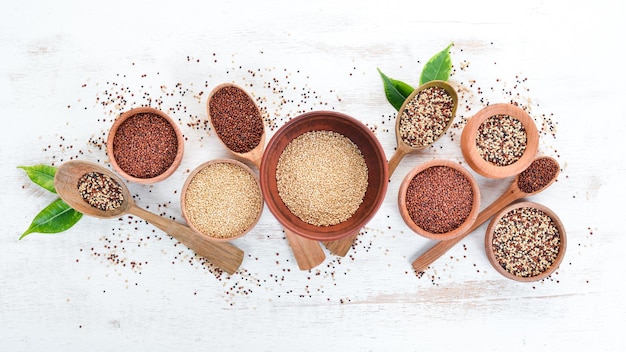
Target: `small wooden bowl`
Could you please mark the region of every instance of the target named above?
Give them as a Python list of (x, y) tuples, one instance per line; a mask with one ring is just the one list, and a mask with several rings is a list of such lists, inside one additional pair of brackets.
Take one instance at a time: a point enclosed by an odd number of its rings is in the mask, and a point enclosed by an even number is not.
[[(469, 166), (476, 172), (484, 177), (493, 178), (504, 178), (518, 174), (527, 168), (534, 159), (538, 149), (539, 136), (537, 128), (533, 120), (526, 111), (512, 104), (506, 103), (489, 105), (481, 110), (469, 120), (463, 130), (461, 137), (461, 149), (464, 157)], [(497, 115), (508, 115), (520, 121), (525, 129), (527, 140), (525, 151), (521, 157), (515, 162), (509, 165), (503, 166), (499, 166), (483, 159), (480, 155), (476, 143), (476, 139), (478, 131), (482, 123), (489, 118)]]
[[(564, 257), (567, 245), (567, 241), (565, 229), (559, 217), (550, 209), (545, 206), (538, 203), (526, 201), (522, 201), (511, 205), (503, 209), (493, 217), (487, 229), (485, 240), (485, 248), (487, 257), (494, 268), (502, 275), (510, 279), (523, 282), (528, 282), (541, 280), (546, 278), (554, 272), (558, 268)], [(503, 268), (495, 255), (492, 244), (494, 237), (495, 227), (502, 218), (511, 211), (517, 209), (526, 207), (538, 209), (550, 217), (553, 221), (559, 233), (560, 241), (560, 247), (559, 252), (555, 260), (550, 267), (538, 275), (530, 277), (519, 276), (512, 273)]]
[[(480, 191), (477, 182), (470, 172), (458, 163), (448, 160), (435, 159), (421, 164), (413, 168), (404, 178), (400, 186), (398, 194), (398, 205), (401, 216), (409, 228), (418, 234), (424, 237), (435, 240), (447, 240), (452, 239), (465, 233), (473, 224), (477, 217), (480, 204)], [(473, 191), (472, 202), (472, 207), (468, 216), (462, 224), (453, 230), (445, 233), (433, 233), (417, 225), (412, 219), (406, 206), (406, 195), (409, 185), (415, 176), (421, 172), (435, 166), (440, 166), (447, 167), (459, 171), (469, 182)]]
[[(269, 209), (285, 228), (298, 235), (309, 239), (325, 241), (343, 238), (358, 232), (375, 214), (383, 202), (388, 183), (388, 173), (386, 157), (383, 149), (376, 137), (368, 127), (354, 118), (344, 114), (332, 111), (313, 111), (301, 115), (290, 120), (277, 131), (267, 145), (261, 165), (260, 174), (261, 186), (264, 198)], [(285, 148), (291, 141), (304, 133), (321, 130), (334, 131), (348, 138), (357, 145), (365, 160), (368, 170), (368, 184), (363, 201), (352, 217), (338, 224), (329, 226), (317, 226), (304, 222), (290, 211), (280, 198), (277, 187), (276, 172), (279, 159)]]
[[(215, 159), (201, 164), (193, 170), (187, 178), (182, 188), (180, 201), (182, 214), (190, 228), (197, 232), (209, 237), (214, 240), (220, 242), (226, 242), (234, 240), (245, 235), (256, 226), (262, 214), (264, 203), (261, 192), (261, 188), (259, 180), (250, 167), (239, 161), (232, 159)], [(191, 219), (186, 200), (187, 191), (190, 183), (196, 174), (207, 167), (219, 163), (229, 163), (240, 167), (252, 176), (256, 182), (261, 200), (261, 206), (258, 213), (256, 215), (255, 219), (245, 231), (239, 234), (230, 237), (224, 238), (211, 236), (200, 231)]]
[[(184, 140), (180, 129), (174, 121), (166, 114), (160, 110), (148, 107), (140, 107), (138, 108), (134, 108), (123, 113), (116, 119), (109, 131), (106, 149), (113, 169), (123, 177), (129, 181), (144, 184), (149, 184), (158, 182), (163, 180), (170, 176), (178, 167), (181, 163), (184, 151)], [(148, 178), (141, 178), (133, 176), (127, 173), (128, 172), (120, 167), (114, 155), (114, 140), (116, 132), (122, 123), (132, 116), (144, 113), (148, 113), (157, 115), (165, 119), (171, 126), (176, 134), (177, 144), (177, 152), (175, 158), (170, 166), (162, 173), (154, 177)]]

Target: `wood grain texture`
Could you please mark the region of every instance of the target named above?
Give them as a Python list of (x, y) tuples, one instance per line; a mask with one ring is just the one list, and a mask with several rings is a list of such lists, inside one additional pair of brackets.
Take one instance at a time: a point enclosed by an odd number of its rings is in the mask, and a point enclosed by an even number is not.
[(344, 238), (339, 239), (330, 241), (323, 241), (324, 246), (332, 253), (342, 257), (346, 256), (348, 252), (353, 245), (355, 241), (359, 234), (358, 232), (348, 236)]
[[(375, 351), (502, 351), (550, 351), (559, 350), (626, 351), (619, 324), (625, 314), (622, 261), (625, 245), (621, 209), (610, 205), (625, 196), (626, 165), (620, 156), (626, 129), (620, 89), (606, 89), (606, 81), (624, 82), (623, 67), (614, 54), (624, 29), (624, 5), (618, 1), (528, 1), (523, 3), (479, 2), (422, 3), (324, 0), (297, 4), (280, 1), (198, 4), (157, 1), (152, 3), (112, 1), (90, 5), (64, 0), (24, 4), (9, 0), (0, 12), (0, 107), (6, 126), (0, 130), (0, 181), (5, 187), (0, 208), (4, 229), (0, 237), (0, 351), (100, 351), (123, 350), (176, 351), (200, 350), (317, 351), (325, 349)], [(450, 43), (454, 68), (450, 81), (459, 94), (458, 114), (445, 135), (425, 151), (404, 156), (389, 180), (387, 194), (378, 212), (363, 228), (345, 257), (329, 255), (314, 269), (300, 271), (279, 223), (266, 208), (254, 230), (232, 243), (246, 252), (239, 271), (229, 276), (138, 216), (126, 215), (112, 219), (83, 218), (69, 232), (53, 235), (33, 234), (18, 240), (36, 213), (57, 197), (31, 183), (18, 165), (58, 164), (71, 159), (91, 161), (110, 167), (105, 145), (106, 134), (119, 112), (143, 105), (165, 110), (179, 126), (185, 140), (185, 154), (178, 169), (169, 178), (151, 186), (125, 182), (137, 205), (161, 216), (183, 222), (179, 201), (182, 184), (193, 168), (208, 160), (232, 157), (206, 123), (206, 98), (213, 86), (227, 81), (242, 85), (255, 99), (263, 113), (268, 139), (288, 120), (308, 110), (334, 110), (358, 118), (374, 132), (389, 159), (395, 151), (395, 109), (386, 101), (378, 70), (415, 86), (425, 61)], [(513, 101), (524, 106), (535, 121), (540, 135), (538, 154), (556, 157), (562, 169), (557, 182), (530, 199), (557, 212), (568, 234), (568, 250), (556, 274), (541, 282), (523, 283), (505, 279), (492, 268), (484, 252), (484, 223), (419, 275), (411, 268), (411, 261), (433, 244), (412, 231), (403, 223), (396, 201), (401, 180), (413, 167), (438, 157), (466, 164), (459, 146), (465, 121), (488, 104)], [(507, 190), (513, 177), (496, 180), (476, 175), (481, 191), (482, 211)]]
[[(107, 169), (95, 163), (74, 160), (62, 163), (55, 174), (54, 181), (55, 188), (60, 197), (68, 204), (75, 209), (86, 215), (102, 218), (113, 218), (128, 214), (134, 215), (155, 226), (176, 239), (199, 255), (205, 258), (230, 274), (235, 273), (243, 261), (244, 252), (232, 244), (215, 241), (183, 224), (153, 213), (137, 206), (121, 179)], [(123, 200), (120, 206), (111, 210), (103, 210), (90, 206), (83, 199), (78, 190), (79, 179), (85, 174), (91, 172), (98, 172), (111, 178), (121, 186)]]

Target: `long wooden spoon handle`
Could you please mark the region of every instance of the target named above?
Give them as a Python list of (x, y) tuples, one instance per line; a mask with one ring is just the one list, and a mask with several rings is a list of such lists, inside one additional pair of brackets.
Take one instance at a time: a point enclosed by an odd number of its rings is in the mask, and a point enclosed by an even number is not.
[(395, 152), (389, 160), (388, 163), (388, 173), (390, 178), (399, 164), (402, 159), (406, 154), (405, 150), (399, 146), (398, 146)]
[(169, 219), (156, 215), (135, 205), (129, 208), (129, 213), (137, 216), (147, 221), (173, 237), (179, 241), (199, 255), (205, 258), (229, 274), (235, 273), (243, 261), (244, 253), (241, 249), (229, 243), (211, 240), (209, 237), (196, 232), (189, 227)]
[(355, 232), (357, 233), (352, 234), (347, 237), (336, 240), (328, 241), (323, 241), (326, 248), (332, 253), (339, 256), (344, 257), (350, 249), (360, 232)]
[(314, 240), (308, 239), (298, 235), (285, 228), (284, 230), (289, 244), (300, 270), (309, 270), (322, 263), (325, 259), (325, 254), (319, 242)]
[(412, 266), (417, 273), (425, 270), (431, 264), (480, 226), (499, 211), (514, 201), (521, 198), (526, 195), (516, 187), (512, 187), (485, 209), (479, 213), (472, 227), (459, 236), (449, 240), (440, 241), (430, 248), (415, 260), (413, 261)]

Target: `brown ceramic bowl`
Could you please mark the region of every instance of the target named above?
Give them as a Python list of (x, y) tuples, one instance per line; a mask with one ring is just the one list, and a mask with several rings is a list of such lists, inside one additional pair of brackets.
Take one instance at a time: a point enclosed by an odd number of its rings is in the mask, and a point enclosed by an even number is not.
[[(313, 111), (301, 115), (290, 120), (277, 131), (267, 145), (261, 165), (260, 174), (260, 180), (264, 198), (269, 209), (284, 227), (294, 233), (309, 239), (326, 241), (340, 239), (358, 232), (375, 214), (384, 200), (388, 183), (388, 176), (387, 161), (382, 146), (369, 128), (354, 118), (344, 114), (332, 111)], [(365, 160), (368, 171), (368, 184), (363, 201), (352, 217), (338, 224), (329, 226), (317, 226), (304, 222), (290, 211), (280, 198), (277, 187), (276, 172), (279, 158), (285, 148), (292, 140), (305, 133), (324, 130), (334, 131), (348, 138), (357, 145)]]
[[(488, 105), (481, 110), (469, 120), (463, 130), (461, 137), (461, 149), (464, 157), (469, 166), (476, 172), (484, 177), (493, 178), (504, 178), (518, 174), (527, 168), (534, 159), (537, 153), (539, 137), (537, 128), (533, 120), (527, 112), (515, 105), (507, 103)], [(518, 160), (506, 166), (500, 166), (484, 159), (479, 153), (476, 141), (479, 129), (484, 121), (496, 115), (508, 115), (520, 121), (525, 129), (527, 140), (524, 152)]]
[[(487, 229), (485, 240), (485, 246), (486, 254), (491, 264), (499, 273), (508, 278), (513, 280), (525, 282), (536, 281), (544, 279), (550, 275), (558, 268), (564, 257), (567, 245), (567, 241), (565, 229), (559, 217), (550, 209), (545, 206), (538, 203), (526, 201), (522, 201), (511, 205), (498, 212), (492, 219)], [(527, 207), (539, 210), (550, 217), (553, 221), (554, 225), (558, 231), (560, 242), (559, 252), (554, 260), (548, 268), (535, 276), (522, 276), (512, 273), (503, 267), (496, 255), (492, 244), (494, 239), (494, 232), (497, 225), (502, 219), (506, 215), (513, 210)]]
[[(177, 168), (180, 164), (182, 160), (184, 149), (184, 140), (181, 131), (175, 122), (166, 114), (160, 110), (148, 107), (141, 107), (132, 109), (121, 114), (114, 122), (109, 132), (107, 140), (107, 152), (113, 169), (123, 177), (129, 181), (144, 184), (148, 184), (158, 182), (163, 180), (170, 176)], [(147, 114), (156, 114), (167, 121), (175, 133), (177, 142), (176, 153), (170, 165), (157, 175), (146, 177), (139, 177), (138, 173), (125, 169), (128, 166), (122, 166), (120, 161), (116, 160), (114, 151), (115, 146), (114, 144), (115, 136), (120, 126), (130, 118), (138, 114)], [(157, 159), (162, 158), (166, 151), (161, 149), (152, 150), (155, 144), (151, 143), (145, 143), (151, 146), (145, 148), (150, 149), (150, 157)], [(137, 134), (132, 138), (144, 138), (143, 134)]]
[[(253, 171), (246, 165), (236, 160), (230, 159), (215, 159), (201, 164), (193, 170), (187, 178), (183, 186), (181, 193), (181, 208), (183, 216), (191, 229), (210, 237), (215, 241), (226, 242), (242, 237), (255, 227), (259, 220), (262, 214), (264, 204), (261, 192), (259, 180)], [(245, 230), (239, 233), (223, 237), (213, 236), (200, 230), (194, 221), (189, 209), (189, 205), (187, 201), (187, 195), (189, 186), (194, 177), (202, 170), (208, 167), (220, 163), (228, 163), (239, 167), (254, 178), (256, 185), (256, 191), (258, 191), (260, 198), (260, 206), (259, 211), (255, 214), (255, 218)], [(227, 213), (235, 210), (225, 208), (223, 211)]]
[[(412, 169), (405, 177), (401, 183), (398, 195), (398, 205), (400, 213), (407, 226), (420, 235), (433, 240), (448, 240), (454, 238), (463, 234), (472, 226), (476, 219), (480, 205), (480, 191), (477, 182), (470, 172), (458, 163), (448, 160), (435, 159), (421, 164)], [(437, 166), (447, 167), (459, 171), (470, 183), (472, 190), (472, 206), (469, 214), (459, 226), (445, 233), (434, 233), (417, 225), (410, 215), (407, 205), (407, 190), (414, 177), (420, 173), (432, 167), (439, 167)]]

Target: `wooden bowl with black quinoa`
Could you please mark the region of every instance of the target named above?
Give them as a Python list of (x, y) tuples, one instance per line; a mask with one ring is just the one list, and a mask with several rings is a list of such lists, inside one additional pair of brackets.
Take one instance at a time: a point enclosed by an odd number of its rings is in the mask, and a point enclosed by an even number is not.
[(334, 111), (313, 111), (298, 116), (289, 121), (276, 132), (267, 145), (261, 165), (260, 179), (263, 196), (270, 211), (287, 230), (309, 239), (323, 241), (340, 239), (358, 232), (376, 213), (385, 198), (388, 182), (387, 160), (382, 146), (369, 128), (353, 117)]

